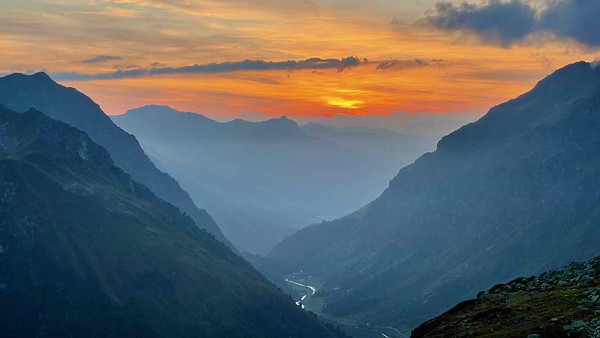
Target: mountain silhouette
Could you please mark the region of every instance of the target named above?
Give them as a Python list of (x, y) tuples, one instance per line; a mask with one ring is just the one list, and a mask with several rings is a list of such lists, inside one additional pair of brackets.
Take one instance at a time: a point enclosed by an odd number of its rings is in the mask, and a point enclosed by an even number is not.
[(315, 274), (331, 292), (327, 295), (324, 310), (333, 316), (350, 316), (366, 321), (411, 327), (497, 283), (523, 275), (531, 275), (574, 261), (581, 261), (599, 254), (600, 229), (597, 225), (600, 205), (600, 70), (589, 63), (579, 62), (559, 70), (540, 82), (530, 92), (496, 107), (478, 121), (463, 127), (441, 140), (435, 152), (424, 155), (413, 164), (402, 169), (379, 198), (353, 214), (338, 220), (308, 227), (283, 241), (268, 256), (311, 274)]
[(162, 200), (115, 165), (107, 151), (92, 141), (85, 133), (33, 110), (19, 114), (0, 107), (0, 291), (0, 305), (4, 310), (0, 320), (4, 337), (44, 336), (55, 337), (73, 336), (192, 337), (285, 337), (290, 336), (333, 337), (343, 335), (318, 321), (314, 316), (302, 310), (241, 258), (173, 206)]
[(67, 88), (55, 82), (45, 73), (37, 73), (33, 75), (26, 75), (17, 73), (0, 78), (0, 104), (18, 112), (22, 112), (32, 108), (36, 109), (54, 119), (62, 121), (85, 132), (96, 142), (106, 148), (117, 165), (131, 175), (134, 179), (147, 186), (160, 197), (173, 204), (192, 217), (198, 226), (207, 230), (221, 241), (228, 243), (218, 227), (208, 213), (194, 204), (189, 196), (172, 177), (158, 170), (144, 152), (135, 137), (118, 128), (93, 100), (73, 88)]

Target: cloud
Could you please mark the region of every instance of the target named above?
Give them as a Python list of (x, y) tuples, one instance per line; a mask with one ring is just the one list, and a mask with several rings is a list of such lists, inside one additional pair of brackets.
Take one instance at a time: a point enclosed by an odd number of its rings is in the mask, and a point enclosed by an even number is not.
[(567, 1), (557, 1), (542, 13), (539, 25), (539, 29), (544, 29), (549, 31), (562, 38), (571, 38), (582, 44), (596, 47), (600, 47), (600, 33), (598, 30), (598, 21), (600, 17), (600, 1), (594, 0), (571, 0)]
[(80, 81), (102, 79), (116, 79), (138, 77), (168, 74), (205, 74), (224, 73), (240, 71), (245, 71), (284, 70), (288, 71), (309, 69), (313, 70), (326, 69), (335, 69), (340, 72), (346, 69), (358, 66), (367, 62), (354, 56), (340, 59), (331, 59), (311, 58), (304, 60), (292, 60), (275, 62), (271, 61), (257, 60), (247, 60), (235, 62), (212, 63), (206, 64), (197, 64), (189, 66), (177, 67), (160, 67), (125, 69), (120, 69), (114, 72), (91, 74), (85, 74), (74, 72), (60, 72), (51, 74), (54, 79), (65, 81)]
[(446, 30), (454, 30), (475, 33), (485, 41), (495, 42), (507, 47), (517, 42), (521, 42), (537, 33), (549, 33), (559, 38), (571, 39), (589, 47), (600, 47), (600, 35), (597, 30), (597, 19), (600, 15), (600, 1), (580, 0), (558, 0), (548, 1), (544, 8), (536, 9), (526, 0), (512, 0), (508, 1), (490, 0), (478, 5), (465, 2), (458, 6), (446, 1), (438, 2), (433, 10), (427, 11), (427, 20), (434, 27)]
[(118, 56), (104, 55), (100, 55), (80, 61), (82, 63), (90, 64), (101, 63), (109, 61), (114, 61), (121, 60), (122, 58)]
[(465, 2), (458, 6), (447, 2), (441, 2), (437, 3), (434, 10), (428, 13), (428, 19), (429, 23), (438, 28), (450, 30), (463, 30), (475, 32), (484, 39), (489, 40), (497, 41), (504, 45), (509, 45), (516, 41), (521, 40), (528, 36), (534, 30), (536, 13), (534, 9), (528, 5), (518, 0), (514, 0), (507, 2), (502, 2), (498, 0), (492, 0), (481, 6), (470, 4)]
[(399, 69), (416, 68), (421, 67), (425, 67), (429, 65), (429, 62), (424, 60), (419, 59), (411, 60), (402, 60), (393, 59), (385, 61), (379, 62), (376, 69), (379, 70), (395, 69), (395, 70)]

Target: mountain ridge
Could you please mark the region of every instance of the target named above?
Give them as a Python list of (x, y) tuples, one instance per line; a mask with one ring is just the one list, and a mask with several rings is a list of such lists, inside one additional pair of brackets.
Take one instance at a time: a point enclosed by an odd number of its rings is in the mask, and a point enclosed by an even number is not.
[[(284, 140), (295, 141), (301, 141), (306, 139), (296, 122), (284, 116), (259, 122), (252, 122), (241, 119), (236, 119), (226, 122), (217, 121), (198, 113), (180, 111), (164, 105), (148, 105), (132, 109), (121, 115), (111, 117), (116, 123), (123, 126), (127, 129), (133, 129), (143, 127), (149, 128), (155, 124), (149, 123), (139, 127), (139, 123), (143, 123), (139, 116), (162, 119), (165, 128), (174, 128), (174, 123), (184, 121), (188, 124), (187, 129), (177, 128), (177, 132), (165, 134), (165, 129), (150, 131), (154, 137), (184, 138), (193, 137), (207, 140), (227, 138), (237, 138), (255, 141), (280, 141)], [(213, 128), (218, 128), (218, 134)], [(175, 117), (179, 121), (173, 121)]]
[(340, 332), (320, 322), (313, 316), (298, 307), (240, 257), (172, 205), (162, 200), (114, 164), (108, 152), (89, 138), (85, 133), (34, 110), (17, 113), (0, 106), (0, 250), (0, 305), (7, 310), (0, 319), (4, 334), (8, 336), (86, 336), (183, 337), (216, 336), (253, 337), (300, 335), (326, 337), (344, 336)]
[[(382, 195), (364, 208), (342, 219), (306, 228), (285, 240), (268, 255), (311, 274), (322, 270), (319, 276), (331, 292), (323, 310), (334, 316), (357, 317), (361, 320), (411, 326), (496, 281), (555, 267), (569, 260), (583, 260), (599, 253), (591, 243), (600, 236), (590, 224), (596, 211), (594, 204), (600, 197), (594, 190), (600, 168), (594, 147), (598, 143), (600, 71), (587, 63), (576, 63), (558, 71), (541, 82), (530, 92), (491, 109), (489, 114), (442, 139), (436, 151), (424, 155), (413, 164), (400, 170)], [(556, 250), (550, 252), (544, 243)], [(574, 223), (570, 229), (564, 225)]]
[(43, 112), (53, 118), (67, 123), (88, 133), (92, 139), (104, 146), (118, 165), (160, 196), (171, 202), (190, 215), (200, 227), (205, 228), (217, 238), (225, 243), (229, 243), (209, 214), (195, 205), (189, 196), (172, 177), (158, 170), (146, 155), (134, 136), (127, 133), (117, 126), (111, 120), (92, 99), (73, 88), (62, 86), (51, 79), (46, 73), (41, 72), (33, 75), (28, 75), (16, 73), (0, 78), (0, 103), (15, 111), (25, 111), (32, 107)]

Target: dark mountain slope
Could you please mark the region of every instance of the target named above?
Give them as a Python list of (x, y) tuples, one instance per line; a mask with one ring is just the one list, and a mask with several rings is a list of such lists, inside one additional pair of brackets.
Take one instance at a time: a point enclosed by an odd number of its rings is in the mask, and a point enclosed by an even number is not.
[(173, 206), (159, 199), (148, 189), (132, 180), (130, 176), (114, 165), (108, 153), (79, 130), (33, 111), (18, 114), (0, 107), (0, 306), (3, 310), (0, 322), (3, 337), (127, 336), (140, 337), (328, 337), (339, 334), (317, 321), (314, 316), (300, 309), (242, 259), (208, 233), (196, 227), (193, 221)]
[(488, 291), (479, 293), (477, 298), (460, 303), (449, 311), (421, 325), (412, 332), (412, 338), (458, 337), (600, 337), (600, 319), (598, 319), (598, 309), (600, 305), (600, 258), (583, 263), (573, 263), (566, 267), (527, 278), (518, 278), (506, 284), (498, 284)]
[(142, 150), (135, 137), (125, 132), (114, 124), (95, 102), (75, 89), (62, 86), (52, 80), (44, 73), (38, 73), (34, 75), (14, 74), (0, 78), (0, 103), (15, 111), (21, 112), (33, 108), (43, 112), (53, 118), (67, 123), (85, 132), (96, 142), (106, 148), (117, 165), (131, 175), (136, 180), (147, 186), (160, 197), (173, 204), (192, 217), (198, 226), (207, 230), (224, 243), (228, 243), (218, 227), (206, 211), (196, 207), (188, 195), (173, 178), (157, 169)]
[(582, 61), (558, 71), (541, 82), (529, 93), (492, 109), (486, 116), (446, 137), (439, 143), (437, 151), (426, 155), (399, 172), (382, 196), (358, 212), (339, 220), (309, 227), (284, 241), (269, 255), (308, 272), (314, 272), (332, 291), (327, 298), (326, 309), (331, 315), (356, 317), (363, 320), (407, 326), (415, 325), (498, 281), (536, 273), (573, 261), (587, 259), (599, 253), (600, 227), (600, 152), (600, 70)]

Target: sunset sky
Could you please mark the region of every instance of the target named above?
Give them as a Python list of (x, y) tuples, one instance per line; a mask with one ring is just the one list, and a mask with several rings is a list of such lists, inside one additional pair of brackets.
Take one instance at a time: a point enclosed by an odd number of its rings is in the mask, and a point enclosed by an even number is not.
[(407, 113), (480, 113), (531, 88), (537, 81), (557, 68), (578, 60), (594, 61), (599, 54), (600, 41), (588, 35), (599, 13), (600, 2), (579, 0), (549, 1), (456, 1), (443, 3), (433, 0), (396, 1), (388, 0), (288, 0), (177, 1), (173, 0), (18, 0), (0, 0), (2, 7), (0, 14), (0, 73), (45, 71), (62, 84), (78, 88), (96, 100), (108, 114), (120, 114), (131, 108), (147, 104), (165, 104), (181, 110), (195, 111), (213, 116), (235, 117), (250, 113), (271, 116), (317, 116)]

